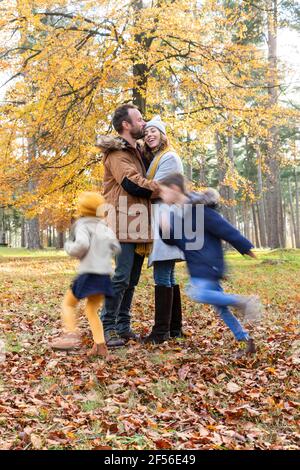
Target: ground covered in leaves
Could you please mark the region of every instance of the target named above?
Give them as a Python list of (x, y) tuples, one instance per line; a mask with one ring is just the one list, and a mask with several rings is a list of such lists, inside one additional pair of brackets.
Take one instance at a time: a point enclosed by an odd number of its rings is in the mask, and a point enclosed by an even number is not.
[[(297, 386), (299, 382), (299, 341), (296, 336), (299, 331), (300, 275), (300, 250), (288, 251), (258, 252), (259, 260), (246, 260), (236, 254), (229, 254), (230, 275), (224, 284), (226, 289), (242, 294), (255, 293), (260, 295), (265, 307), (264, 321), (252, 331), (260, 350), (254, 359), (234, 361), (231, 353), (238, 347), (231, 334), (219, 320), (210, 307), (194, 304), (184, 297), (185, 330), (189, 336), (184, 340), (176, 340), (160, 346), (147, 346), (133, 343), (113, 352), (113, 361), (106, 363), (99, 359), (87, 360), (85, 352), (92, 342), (81, 310), (80, 320), (84, 334), (83, 351), (72, 354), (52, 352), (47, 344), (60, 330), (60, 303), (74, 273), (75, 263), (60, 253), (38, 253), (28, 257), (12, 255), (8, 251), (0, 253), (0, 339), (6, 343), (6, 358), (0, 364), (0, 449), (264, 449), (296, 449), (299, 438), (297, 431)], [(145, 268), (136, 294), (133, 309), (133, 328), (143, 336), (151, 327), (154, 308), (154, 292), (151, 271)], [(184, 284), (186, 277), (183, 263), (177, 268), (179, 283)]]

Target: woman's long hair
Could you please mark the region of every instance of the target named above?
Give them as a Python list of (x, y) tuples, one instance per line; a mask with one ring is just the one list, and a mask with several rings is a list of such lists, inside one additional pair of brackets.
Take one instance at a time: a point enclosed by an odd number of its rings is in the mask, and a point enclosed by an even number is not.
[(164, 151), (169, 145), (169, 140), (166, 135), (159, 131), (160, 133), (160, 140), (159, 144), (156, 148), (152, 149), (144, 142), (144, 155), (148, 160), (150, 163), (156, 155), (160, 152)]

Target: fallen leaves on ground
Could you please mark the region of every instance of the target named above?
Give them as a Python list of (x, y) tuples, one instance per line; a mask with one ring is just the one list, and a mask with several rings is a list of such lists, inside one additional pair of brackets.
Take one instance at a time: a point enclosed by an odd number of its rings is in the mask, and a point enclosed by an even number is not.
[[(188, 334), (184, 340), (173, 340), (158, 347), (133, 343), (112, 352), (112, 361), (106, 363), (100, 359), (88, 360), (85, 354), (91, 343), (90, 334), (81, 307), (79, 316), (83, 335), (83, 350), (74, 353), (54, 352), (49, 348), (49, 343), (60, 331), (60, 304), (74, 272), (75, 262), (64, 257), (22, 258), (0, 259), (0, 303), (1, 309), (0, 336), (6, 343), (6, 361), (0, 364), (0, 449), (261, 449), (296, 449), (299, 436), (296, 425), (298, 408), (297, 395), (299, 359), (298, 321), (299, 305), (296, 296), (300, 289), (299, 263), (300, 253), (295, 251), (295, 263), (271, 264), (237, 262), (232, 276), (224, 285), (229, 292), (259, 294), (265, 306), (265, 315), (261, 324), (255, 326), (252, 332), (258, 344), (258, 353), (255, 357), (236, 361), (232, 355), (237, 345), (229, 332), (210, 307), (195, 304), (183, 297), (185, 329)], [(154, 314), (154, 300), (152, 272), (145, 269), (135, 295), (133, 310), (133, 328), (142, 335), (147, 333), (151, 327)], [(186, 277), (182, 263), (177, 270), (182, 286)]]

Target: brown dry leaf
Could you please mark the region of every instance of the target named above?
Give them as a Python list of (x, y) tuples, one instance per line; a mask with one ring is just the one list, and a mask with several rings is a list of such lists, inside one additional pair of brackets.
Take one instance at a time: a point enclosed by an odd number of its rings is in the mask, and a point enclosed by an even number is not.
[(162, 405), (162, 403), (158, 401), (156, 405), (156, 411), (159, 413), (163, 413), (161, 412), (167, 411), (165, 409)]
[(93, 450), (112, 450), (114, 449), (110, 446), (106, 445), (95, 445), (94, 447), (93, 445)]
[(241, 389), (241, 387), (234, 382), (228, 382), (226, 386), (227, 391), (234, 394), (235, 393), (239, 392)]
[(208, 429), (201, 425), (198, 428), (198, 432), (201, 437), (207, 437), (210, 433)]
[(60, 361), (59, 359), (52, 359), (54, 360), (50, 360), (46, 366), (46, 369), (52, 370), (50, 369), (55, 369)]
[(277, 373), (275, 369), (276, 368), (270, 367), (269, 367), (265, 370), (271, 374), (276, 375)]
[(41, 437), (36, 434), (32, 433), (30, 436), (30, 440), (34, 449), (39, 450), (43, 447), (43, 442)]
[(181, 380), (185, 380), (189, 371), (190, 368), (188, 364), (185, 365), (178, 370), (178, 376)]
[(158, 439), (160, 440), (156, 440), (155, 442), (157, 449), (171, 449), (172, 447), (172, 445), (170, 441), (166, 439)]
[[(292, 278), (286, 284), (286, 273), (278, 273), (277, 281), (272, 283), (272, 295), (268, 290), (263, 272), (255, 271), (255, 276), (249, 276), (246, 267), (237, 266), (237, 287), (252, 292), (255, 287), (260, 294), (269, 298), (265, 322), (253, 333), (258, 344), (258, 352), (256, 356), (239, 364), (227, 360), (235, 346), (227, 328), (220, 321), (209, 322), (210, 307), (194, 304), (185, 297), (186, 325), (192, 335), (179, 344), (170, 342), (152, 350), (140, 344), (114, 351), (114, 361), (108, 365), (96, 360), (87, 361), (85, 353), (92, 341), (85, 316), (82, 310), (81, 327), (84, 337), (82, 352), (72, 354), (50, 352), (48, 345), (52, 338), (60, 334), (60, 304), (65, 290), (66, 272), (73, 273), (73, 261), (66, 258), (15, 260), (5, 261), (0, 257), (0, 274), (5, 286), (4, 291), (0, 284), (1, 329), (13, 337), (16, 331), (21, 345), (28, 340), (32, 348), (25, 353), (15, 351), (7, 352), (7, 366), (0, 365), (3, 383), (1, 391), (0, 441), (3, 448), (17, 449), (46, 447), (98, 449), (190, 449), (212, 449), (222, 447), (229, 449), (291, 449), (297, 446), (296, 422), (298, 386), (292, 346), (296, 340), (296, 321), (297, 303), (280, 301), (286, 294), (292, 297), (300, 289), (299, 280)], [(152, 324), (153, 292), (147, 287), (152, 283), (151, 271), (145, 270), (142, 274), (146, 281), (137, 287), (137, 297), (141, 299), (137, 311), (138, 321), (132, 323), (138, 333)], [(7, 290), (14, 301), (7, 305), (1, 301)], [(184, 280), (183, 269), (178, 265), (178, 275)], [(6, 265), (12, 270), (1, 270)], [(54, 274), (45, 276), (45, 271)]]
[(140, 375), (140, 371), (138, 369), (134, 368), (135, 369), (132, 369), (127, 372), (127, 376), (132, 377)]

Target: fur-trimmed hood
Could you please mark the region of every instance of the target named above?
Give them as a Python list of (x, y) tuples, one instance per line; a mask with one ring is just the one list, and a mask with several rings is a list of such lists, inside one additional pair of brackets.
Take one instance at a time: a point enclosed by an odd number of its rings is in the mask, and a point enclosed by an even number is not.
[(188, 193), (188, 196), (190, 200), (193, 205), (198, 204), (203, 204), (210, 207), (217, 207), (219, 203), (220, 199), (220, 195), (218, 191), (213, 188), (208, 188), (200, 192), (192, 192)]
[(99, 147), (102, 152), (103, 152), (104, 156), (106, 156), (112, 151), (118, 151), (126, 148), (127, 146), (126, 141), (124, 141), (121, 137), (117, 136), (105, 135), (98, 135), (96, 139), (96, 146)]

